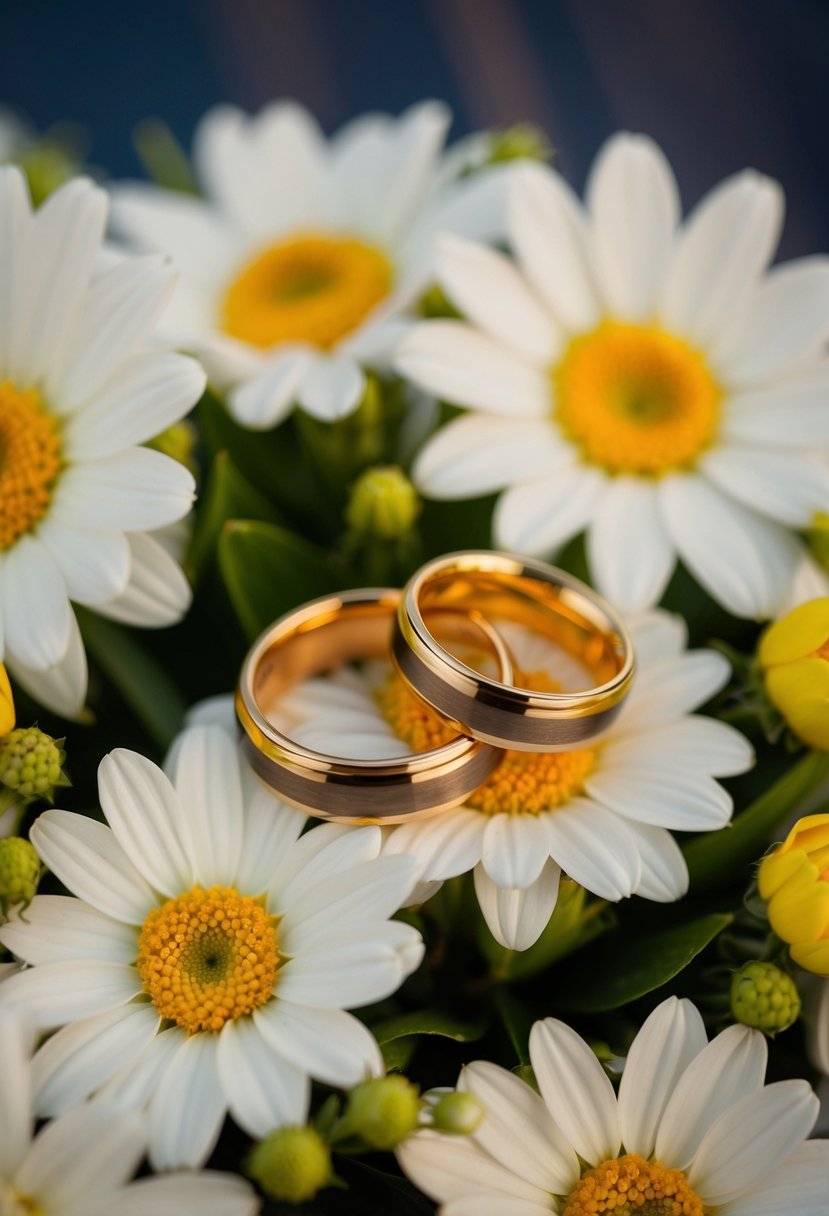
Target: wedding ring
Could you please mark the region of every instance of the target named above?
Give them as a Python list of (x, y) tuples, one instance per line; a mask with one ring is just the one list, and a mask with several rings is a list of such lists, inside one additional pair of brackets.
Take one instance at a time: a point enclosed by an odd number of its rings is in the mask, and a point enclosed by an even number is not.
[[(264, 632), (249, 651), (242, 668), (236, 699), (236, 712), (244, 731), (243, 747), (256, 774), (285, 801), (324, 818), (361, 823), (399, 823), (458, 805), (482, 784), (500, 763), (503, 753), (492, 746), (461, 734), (443, 746), (415, 755), (373, 760), (352, 759), (313, 750), (298, 743), (274, 725), (280, 699), (300, 681), (358, 659), (389, 659), (392, 630), (401, 594), (400, 590), (374, 589), (347, 592), (317, 600), (283, 616)], [(473, 606), (469, 611), (449, 605), (427, 611), (431, 628), (493, 657), (502, 680), (512, 679), (510, 654), (497, 633)]]
[[(632, 645), (621, 619), (610, 606), (579, 580), (544, 563), (494, 551), (454, 553), (427, 563), (409, 581), (400, 600), (392, 644), (392, 659), (409, 686), (437, 711), (459, 724), (464, 733), (496, 747), (542, 752), (578, 746), (606, 729), (616, 716), (631, 685), (635, 666)], [(423, 618), (430, 612), (450, 607), (467, 611), (476, 610), (497, 629), (502, 621), (520, 625), (547, 638), (581, 662), (595, 684), (580, 691), (538, 692), (482, 675), (467, 666), (439, 643)]]

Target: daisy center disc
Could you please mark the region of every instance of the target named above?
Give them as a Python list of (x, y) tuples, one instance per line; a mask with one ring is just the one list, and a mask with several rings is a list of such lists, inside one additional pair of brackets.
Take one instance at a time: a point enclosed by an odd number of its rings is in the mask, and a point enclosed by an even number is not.
[(391, 263), (380, 250), (362, 241), (307, 232), (268, 247), (245, 266), (226, 291), (222, 311), (222, 327), (230, 336), (265, 349), (286, 341), (302, 341), (327, 350), (359, 326), (373, 308), (389, 294), (393, 277)]
[(690, 1187), (683, 1172), (666, 1166), (657, 1161), (645, 1161), (641, 1156), (630, 1154), (617, 1159), (611, 1159), (588, 1171), (568, 1197), (562, 1216), (603, 1216), (606, 1212), (616, 1216), (704, 1216), (703, 1202)]
[(161, 1016), (183, 1027), (189, 1033), (220, 1030), (226, 1022), (249, 1014), (271, 997), (279, 962), (275, 921), (255, 898), (241, 895), (233, 888), (213, 887), (207, 890), (197, 887), (150, 911), (140, 932), (137, 966), (145, 990)]
[(556, 419), (586, 460), (616, 474), (624, 473), (655, 476), (692, 465), (713, 440), (718, 426), (722, 394), (701, 353), (677, 337), (652, 327), (605, 322), (592, 332), (573, 339), (553, 374)]
[(10, 548), (22, 536), (31, 530), (46, 515), (54, 486), (62, 466), (60, 440), (57, 421), (47, 413), (37, 392), (32, 389), (20, 391), (10, 381), (0, 383), (0, 551)]

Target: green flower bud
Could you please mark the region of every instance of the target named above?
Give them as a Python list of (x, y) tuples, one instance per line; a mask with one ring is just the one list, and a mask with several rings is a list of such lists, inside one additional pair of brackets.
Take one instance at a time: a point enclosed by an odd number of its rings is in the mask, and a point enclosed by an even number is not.
[(485, 1109), (478, 1099), (470, 1092), (453, 1091), (440, 1098), (432, 1110), (433, 1126), (436, 1130), (452, 1134), (469, 1135), (479, 1127), (485, 1115)]
[(410, 532), (420, 512), (421, 506), (416, 490), (400, 468), (393, 466), (377, 466), (366, 471), (354, 485), (346, 511), (346, 522), (355, 533), (377, 537), (386, 540), (400, 539)]
[(21, 904), (28, 907), (36, 892), (41, 872), (41, 863), (36, 851), (30, 842), (24, 838), (11, 836), (0, 840), (0, 909), (5, 917), (8, 913), (9, 908)]
[(61, 769), (66, 756), (62, 748), (63, 740), (55, 740), (36, 727), (27, 729), (17, 728), (0, 740), (0, 783), (20, 798), (30, 800), (40, 798), (51, 800), (55, 789), (69, 784)]
[(391, 1074), (385, 1077), (372, 1079), (357, 1086), (350, 1092), (344, 1120), (350, 1130), (361, 1137), (368, 1144), (377, 1149), (392, 1149), (418, 1126), (421, 1103), (418, 1089), (402, 1074)]
[(770, 962), (754, 961), (746, 964), (733, 974), (731, 985), (731, 1011), (736, 1021), (771, 1035), (786, 1030), (796, 1021), (800, 1011), (801, 1003), (797, 988), (791, 976)]
[(312, 1126), (292, 1126), (279, 1129), (253, 1148), (248, 1158), (246, 1169), (248, 1174), (270, 1198), (287, 1202), (301, 1203), (314, 1197), (319, 1190), (326, 1185), (331, 1175), (331, 1159), (328, 1147), (317, 1131)]
[(542, 130), (529, 123), (520, 123), (504, 130), (494, 132), (491, 136), (491, 146), (488, 160), (489, 164), (502, 163), (519, 159), (527, 159), (546, 162), (552, 158), (552, 149), (546, 136)]

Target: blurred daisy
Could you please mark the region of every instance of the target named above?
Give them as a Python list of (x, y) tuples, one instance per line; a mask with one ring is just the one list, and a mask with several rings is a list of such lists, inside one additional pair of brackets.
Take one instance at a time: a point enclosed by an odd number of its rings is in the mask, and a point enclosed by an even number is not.
[(61, 1027), (34, 1056), (36, 1113), (55, 1116), (96, 1090), (100, 1099), (148, 1112), (150, 1159), (156, 1168), (199, 1164), (208, 1158), (228, 1109), (239, 1125), (258, 1138), (281, 1125), (306, 1122), (310, 1077), (346, 1087), (383, 1070), (378, 1046), (364, 1025), (344, 1010), (390, 996), (421, 960), (422, 942), (414, 928), (388, 919), (405, 900), (417, 873), (411, 858), (380, 857), (380, 830), (318, 827), (298, 839), (306, 816), (279, 804), (241, 764), (232, 739), (217, 727), (193, 727), (178, 742), (171, 781), (147, 759), (122, 749), (104, 758), (99, 775), (100, 800), (109, 825), (55, 809), (38, 818), (30, 834), (44, 862), (76, 897), (37, 896), (22, 917), (0, 929), (1, 942), (31, 968), (4, 983), (4, 1003), (22, 1008), (41, 1029)]
[(148, 1216), (162, 1212), (199, 1212), (201, 1216), (253, 1216), (260, 1208), (252, 1188), (239, 1177), (212, 1172), (179, 1174), (130, 1182), (146, 1151), (146, 1131), (143, 1118), (102, 1104), (75, 1107), (34, 1135), (32, 1093), (36, 1082), (20, 1020), (6, 1012), (0, 1016), (0, 1128), (0, 1210), (7, 1216)]
[(768, 618), (785, 597), (805, 548), (794, 534), (829, 504), (829, 416), (824, 404), (829, 388), (829, 261), (814, 256), (768, 270), (782, 222), (783, 198), (778, 184), (751, 171), (736, 175), (713, 190), (681, 225), (678, 192), (671, 169), (653, 141), (624, 133), (611, 139), (596, 159), (583, 207), (557, 173), (537, 165), (519, 167), (510, 187), (507, 231), (516, 262), (480, 245), (446, 238), (438, 256), (438, 281), (469, 322), (423, 322), (401, 342), (397, 370), (430, 392), (474, 411), (443, 428), (425, 445), (414, 469), (421, 490), (436, 498), (463, 498), (503, 490), (493, 522), (498, 545), (530, 554), (548, 555), (586, 528), (589, 564), (597, 586), (624, 611), (638, 612), (659, 601), (679, 557), (710, 595), (739, 617)]
[(383, 371), (401, 331), (401, 320), (432, 280), (434, 239), (439, 231), (451, 231), (486, 240), (503, 231), (503, 188), (509, 168), (486, 169), (462, 178), (446, 170), (440, 156), (451, 117), (445, 107), (433, 101), (415, 106), (397, 119), (380, 113), (361, 116), (326, 141), (312, 115), (294, 102), (278, 102), (251, 117), (228, 105), (209, 111), (196, 131), (194, 164), (205, 195), (204, 201), (149, 185), (125, 185), (114, 190), (114, 217), (120, 234), (142, 246), (171, 253), (183, 277), (164, 321), (178, 343), (199, 355), (213, 382), (230, 392), (229, 407), (243, 425), (266, 428), (279, 423), (296, 401), (313, 416), (328, 421), (348, 415), (362, 398), (366, 366)]
[(70, 600), (132, 625), (159, 626), (178, 620), (187, 609), (191, 595), (183, 573), (150, 533), (181, 518), (192, 504), (193, 477), (179, 463), (140, 445), (186, 413), (200, 396), (206, 378), (194, 360), (148, 345), (148, 338), (174, 284), (171, 270), (158, 256), (112, 260), (101, 253), (108, 198), (83, 178), (67, 183), (33, 214), (21, 172), (9, 166), (0, 170), (0, 619), (0, 653), (13, 677), (50, 708), (71, 717), (81, 711), (87, 687), (84, 649)]
[(632, 1044), (617, 1096), (599, 1061), (581, 1037), (562, 1022), (550, 1018), (533, 1025), (529, 1052), (541, 1095), (513, 1074), (489, 1062), (476, 1062), (463, 1069), (457, 1088), (474, 1094), (488, 1111), (480, 1127), (470, 1137), (454, 1137), (427, 1130), (419, 1131), (396, 1150), (406, 1174), (440, 1205), (441, 1216), (576, 1216), (681, 1214), (688, 1216), (821, 1216), (826, 1210), (826, 1180), (829, 1175), (829, 1143), (806, 1141), (818, 1113), (818, 1101), (805, 1080), (788, 1080), (764, 1086), (768, 1046), (761, 1032), (733, 1025), (708, 1043), (702, 1018), (691, 1002), (671, 997), (650, 1014)]
[[(481, 910), (494, 937), (509, 949), (527, 949), (539, 936), (555, 908), (562, 871), (596, 895), (614, 902), (634, 894), (656, 901), (678, 900), (687, 890), (688, 872), (671, 830), (704, 831), (722, 828), (732, 816), (732, 799), (713, 778), (737, 774), (750, 767), (753, 757), (748, 741), (731, 726), (691, 713), (722, 687), (730, 672), (725, 658), (712, 651), (685, 652), (686, 632), (680, 619), (655, 612), (631, 628), (639, 664), (636, 682), (619, 717), (599, 742), (575, 750), (548, 754), (508, 752), (498, 769), (463, 806), (389, 830), (384, 851), (417, 856), (423, 883), (438, 883), (472, 869)], [(408, 690), (398, 675), (386, 668), (361, 675), (346, 669), (335, 679), (308, 680), (284, 700), (282, 725), (307, 746), (339, 755), (379, 758), (426, 750), (449, 740), (451, 728)], [(591, 674), (552, 644), (519, 628), (498, 624), (510, 644), (527, 687), (552, 691), (593, 686)]]

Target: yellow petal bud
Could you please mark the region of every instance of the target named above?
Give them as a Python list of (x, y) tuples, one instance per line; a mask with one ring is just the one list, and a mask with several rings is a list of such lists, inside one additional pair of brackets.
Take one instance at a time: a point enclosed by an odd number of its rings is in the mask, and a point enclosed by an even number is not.
[(796, 824), (785, 841), (762, 861), (758, 873), (758, 887), (762, 898), (766, 900), (770, 924), (777, 935), (789, 944), (792, 957), (801, 967), (829, 976), (829, 814), (806, 816)]
[(5, 667), (0, 663), (0, 737), (6, 735), (14, 728), (15, 720), (15, 713), (12, 693)]
[(772, 625), (761, 639), (758, 656), (764, 675), (767, 695), (795, 735), (810, 746), (829, 751), (829, 597), (822, 597), (801, 605)]

